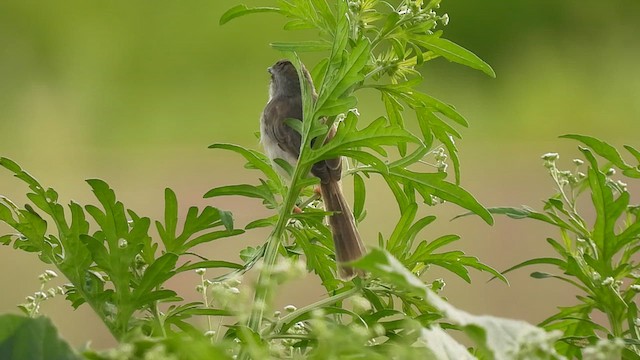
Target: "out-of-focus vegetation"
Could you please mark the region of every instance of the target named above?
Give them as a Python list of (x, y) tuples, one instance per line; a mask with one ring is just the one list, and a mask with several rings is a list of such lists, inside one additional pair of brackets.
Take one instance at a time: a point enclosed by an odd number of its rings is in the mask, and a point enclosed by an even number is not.
[[(292, 35), (280, 29), (280, 22), (268, 15), (243, 19), (220, 28), (217, 19), (231, 4), (220, 0), (177, 2), (90, 2), (75, 0), (48, 2), (8, 0), (0, 3), (0, 154), (16, 160), (68, 198), (90, 199), (89, 189), (81, 180), (94, 176), (108, 180), (133, 209), (159, 216), (163, 187), (170, 186), (191, 202), (213, 184), (229, 183), (245, 175), (227, 171), (238, 168), (205, 148), (212, 142), (233, 142), (257, 148), (258, 115), (267, 99), (267, 67), (281, 56), (267, 46), (273, 39), (290, 40)], [(462, 182), (484, 205), (534, 204), (547, 194), (551, 184), (546, 178), (538, 155), (551, 150), (567, 154), (575, 145), (555, 137), (568, 132), (596, 135), (617, 144), (625, 142), (637, 145), (640, 122), (639, 24), (640, 4), (636, 1), (599, 2), (505, 1), (448, 1), (442, 5), (452, 20), (446, 30), (447, 37), (474, 51), (493, 66), (499, 76), (494, 81), (475, 71), (439, 59), (425, 71), (426, 91), (456, 106), (472, 123), (461, 144)], [(458, 300), (459, 307), (479, 312), (540, 321), (572, 294), (557, 290), (558, 300), (545, 305), (532, 302), (543, 286), (528, 279), (527, 274), (513, 274), (512, 288), (478, 281), (471, 287), (450, 281), (444, 295)], [(470, 218), (452, 224), (462, 228), (464, 245), (485, 262), (499, 269), (546, 252), (539, 230), (502, 220), (492, 229)], [(0, 301), (1, 312), (10, 311), (38, 286), (35, 278), (42, 270), (35, 259), (0, 248), (0, 282), (17, 284)], [(51, 313), (64, 336), (77, 344), (92, 338), (97, 346), (110, 343), (109, 336), (90, 335), (88, 328), (73, 325), (87, 313), (72, 314), (61, 300), (59, 309), (51, 305), (42, 312)], [(393, 224), (384, 224), (386, 210), (371, 199), (368, 227), (361, 231), (373, 243), (377, 231), (389, 231)], [(249, 202), (216, 203), (234, 210), (240, 223), (254, 216)], [(232, 255), (255, 238), (223, 243), (222, 247), (208, 251)], [(7, 176), (0, 177), (0, 193), (23, 194), (21, 185)], [(17, 262), (34, 265), (33, 271), (15, 271)], [(378, 202), (383, 205), (392, 196), (381, 193)], [(210, 177), (202, 178), (202, 167), (211, 167)], [(196, 280), (184, 279), (185, 288), (193, 288)], [(365, 116), (369, 105), (365, 101), (358, 106)], [(454, 211), (445, 207), (438, 212)]]

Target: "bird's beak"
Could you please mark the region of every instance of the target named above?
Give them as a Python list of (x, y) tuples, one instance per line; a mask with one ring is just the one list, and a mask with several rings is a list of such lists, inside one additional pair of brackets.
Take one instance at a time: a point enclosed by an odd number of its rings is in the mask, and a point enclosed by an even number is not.
[(272, 69), (271, 67), (268, 67), (267, 70), (270, 74), (273, 74)]

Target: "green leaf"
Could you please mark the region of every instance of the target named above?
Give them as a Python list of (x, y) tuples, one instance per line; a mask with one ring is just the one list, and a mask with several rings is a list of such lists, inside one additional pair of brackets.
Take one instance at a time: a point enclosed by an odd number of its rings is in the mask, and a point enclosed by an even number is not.
[(331, 43), (323, 40), (317, 41), (309, 41), (287, 42), (274, 42), (269, 45), (276, 50), (286, 52), (309, 52), (326, 51), (331, 49)]
[(640, 151), (639, 151), (633, 147), (628, 145), (623, 145), (623, 146), (627, 151), (633, 155), (636, 160), (636, 161), (640, 162)]
[(362, 130), (356, 129), (357, 119), (356, 115), (350, 112), (345, 119), (339, 126), (335, 137), (329, 142), (318, 149), (312, 149), (307, 162), (312, 163), (344, 155), (345, 151), (364, 147), (368, 147), (379, 153), (385, 153), (381, 146), (386, 145), (397, 145), (398, 142), (410, 142), (419, 143), (419, 140), (410, 133), (403, 129), (397, 126), (387, 125), (386, 120), (382, 117), (377, 119)]
[(137, 300), (138, 306), (142, 307), (146, 305), (154, 302), (163, 301), (175, 301), (177, 294), (175, 291), (166, 289), (151, 291), (147, 293), (141, 295)]
[(422, 329), (420, 340), (434, 353), (434, 359), (451, 360), (476, 360), (478, 358), (470, 354), (466, 347), (458, 342), (447, 332), (442, 329), (439, 325), (436, 324), (430, 327)]
[(204, 196), (204, 198), (208, 198), (220, 196), (243, 196), (253, 198), (263, 199), (267, 203), (275, 206), (276, 202), (274, 196), (269, 189), (263, 186), (257, 186), (246, 184), (240, 184), (238, 185), (231, 185), (215, 188), (208, 191)]
[(317, 111), (316, 116), (332, 116), (341, 114), (346, 113), (350, 110), (356, 107), (357, 103), (357, 98), (353, 96), (349, 96), (343, 98), (337, 99), (333, 99), (327, 100), (322, 108)]
[(441, 173), (419, 173), (404, 169), (399, 168), (389, 169), (389, 176), (394, 178), (403, 183), (409, 182), (413, 184), (416, 188), (420, 187), (424, 187), (432, 191), (434, 195), (444, 200), (449, 201), (469, 210), (476, 214), (489, 224), (493, 224), (493, 219), (490, 213), (469, 193), (461, 187), (445, 181)]
[[(605, 142), (593, 137), (583, 135), (573, 134), (568, 134), (559, 137), (577, 140), (581, 142), (589, 147), (596, 153), (609, 161), (619, 168), (623, 170), (628, 170), (633, 168), (624, 161), (618, 151), (612, 146)], [(638, 172), (638, 177), (640, 177), (640, 172)]]
[(614, 231), (618, 217), (625, 211), (629, 200), (629, 195), (625, 192), (614, 202), (612, 189), (608, 186), (605, 174), (600, 171), (596, 160), (592, 153), (586, 148), (580, 149), (591, 165), (588, 171), (588, 181), (591, 192), (591, 196), (596, 214), (596, 218), (592, 235), (594, 241), (600, 253), (600, 257), (608, 262), (613, 255), (612, 251), (616, 246), (613, 240), (616, 239)]
[(366, 189), (364, 181), (360, 175), (354, 173), (353, 177), (354, 181), (354, 204), (353, 209), (354, 217), (359, 223), (364, 217), (364, 208), (366, 196)]
[(63, 360), (67, 359), (71, 360), (80, 358), (65, 341), (60, 338), (56, 329), (48, 318), (43, 317), (31, 318), (9, 314), (4, 315), (0, 315), (0, 354), (3, 359), (20, 360), (46, 360), (50, 359)]
[(340, 283), (336, 278), (332, 270), (335, 270), (335, 260), (331, 258), (333, 251), (329, 248), (318, 243), (314, 238), (323, 236), (313, 232), (309, 229), (298, 229), (291, 227), (288, 230), (295, 236), (296, 244), (302, 248), (306, 257), (306, 262), (307, 268), (317, 274), (320, 278), (324, 287), (329, 291), (336, 290)]
[(245, 228), (247, 230), (251, 229), (258, 228), (273, 226), (276, 224), (278, 217), (277, 215), (272, 216), (272, 217), (255, 220), (246, 225)]
[(387, 241), (386, 248), (391, 254), (401, 259), (406, 254), (407, 242), (409, 239), (406, 234), (412, 225), (416, 215), (418, 208), (417, 204), (413, 203), (406, 207), (393, 232)]
[(164, 228), (159, 222), (156, 223), (161, 237), (165, 243), (168, 243), (174, 241), (176, 237), (176, 233), (178, 218), (178, 207), (177, 198), (175, 192), (169, 188), (165, 188), (165, 224)]
[[(455, 108), (427, 94), (415, 91), (412, 95), (414, 101), (418, 101), (420, 105), (428, 107), (433, 109), (459, 124), (465, 127), (468, 127), (468, 121), (459, 113), (455, 109)], [(458, 138), (461, 136), (459, 134), (455, 133)]]
[[(453, 137), (460, 137), (456, 130), (449, 126), (436, 115), (429, 111), (425, 110), (423, 113), (429, 124), (430, 129), (433, 134), (446, 148), (454, 169), (455, 181), (456, 185), (460, 183), (460, 163), (458, 155), (458, 150)], [(419, 120), (422, 116), (418, 116)]]
[[(327, 101), (339, 99), (347, 93), (350, 88), (364, 79), (364, 74), (360, 73), (369, 60), (369, 53), (370, 45), (368, 40), (361, 39), (352, 49), (348, 57), (342, 61), (337, 68), (339, 72), (336, 76), (329, 79), (325, 77), (325, 82), (321, 88), (316, 105), (316, 109), (321, 110)], [(329, 70), (336, 65), (329, 63)], [(332, 53), (332, 55), (342, 54), (341, 52)], [(335, 47), (332, 51), (336, 51)]]
[(224, 13), (221, 17), (219, 21), (219, 25), (223, 25), (231, 20), (245, 15), (255, 13), (268, 12), (281, 13), (281, 10), (279, 8), (271, 7), (259, 7), (249, 8), (245, 5), (237, 5), (231, 8)]
[(446, 39), (441, 38), (436, 35), (420, 35), (410, 39), (415, 41), (418, 44), (449, 60), (481, 71), (495, 79), (496, 74), (489, 64), (485, 62), (472, 52)]
[(280, 178), (272, 166), (268, 158), (263, 154), (256, 151), (250, 150), (237, 145), (224, 143), (217, 143), (209, 146), (210, 149), (221, 149), (235, 152), (241, 155), (247, 160), (250, 167), (257, 169), (267, 176), (267, 178), (277, 184), (281, 184)]
[(246, 231), (239, 229), (235, 229), (230, 231), (228, 230), (214, 231), (203, 234), (185, 243), (180, 249), (180, 253), (183, 253), (196, 246), (203, 243), (209, 242), (223, 238), (230, 237), (242, 234)]
[(531, 259), (520, 263), (509, 268), (501, 272), (502, 274), (506, 274), (514, 270), (516, 270), (526, 266), (541, 264), (545, 264), (557, 266), (561, 270), (565, 270), (567, 267), (567, 263), (561, 259), (553, 258), (534, 258), (536, 259)]
[(233, 313), (227, 310), (222, 309), (202, 308), (195, 308), (191, 309), (188, 309), (182, 312), (182, 313), (190, 315), (213, 316), (231, 316), (234, 314)]
[[(404, 119), (402, 113), (403, 108), (399, 101), (392, 95), (388, 93), (382, 92), (382, 98), (390, 124), (397, 126), (404, 129)], [(407, 149), (406, 143), (398, 143), (398, 149), (401, 157), (405, 157)]]
[(160, 286), (175, 274), (175, 266), (178, 259), (178, 255), (171, 253), (166, 253), (157, 259), (146, 269), (140, 282), (134, 291), (133, 296), (139, 300), (153, 289)]
[(195, 270), (201, 268), (224, 268), (239, 269), (243, 269), (244, 267), (243, 265), (231, 262), (218, 260), (204, 260), (206, 261), (201, 261), (194, 263), (186, 263), (175, 270), (177, 273), (186, 271)]

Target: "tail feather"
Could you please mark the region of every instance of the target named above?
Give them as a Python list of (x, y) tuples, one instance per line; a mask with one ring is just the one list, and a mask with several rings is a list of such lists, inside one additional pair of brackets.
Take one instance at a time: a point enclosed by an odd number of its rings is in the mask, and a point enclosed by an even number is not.
[(320, 187), (326, 210), (334, 213), (328, 219), (332, 230), (336, 254), (336, 259), (338, 266), (339, 274), (342, 279), (348, 280), (357, 275), (355, 269), (344, 264), (358, 259), (365, 253), (365, 249), (355, 224), (355, 220), (348, 204), (342, 193), (340, 181), (329, 181), (325, 183), (321, 183)]

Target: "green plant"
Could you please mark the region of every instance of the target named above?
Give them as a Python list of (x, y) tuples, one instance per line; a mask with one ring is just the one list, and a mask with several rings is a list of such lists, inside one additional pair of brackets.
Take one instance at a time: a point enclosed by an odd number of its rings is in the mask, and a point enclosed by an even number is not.
[[(539, 212), (529, 208), (513, 208), (505, 207), (488, 209), (495, 214), (503, 214), (516, 219), (528, 218), (556, 226), (560, 231), (559, 240), (551, 238), (545, 239), (558, 254), (558, 258), (537, 258), (525, 261), (506, 270), (503, 274), (527, 266), (544, 264), (556, 267), (563, 273), (559, 275), (536, 271), (530, 275), (536, 279), (553, 278), (569, 283), (581, 292), (577, 297), (579, 304), (567, 307), (560, 307), (558, 313), (543, 321), (540, 326), (548, 330), (559, 330), (564, 333), (557, 345), (558, 351), (568, 357), (580, 357), (584, 347), (595, 344), (601, 339), (623, 339), (625, 347), (623, 353), (623, 358), (634, 359), (640, 357), (640, 345), (638, 312), (635, 298), (640, 289), (640, 265), (634, 257), (640, 249), (640, 207), (630, 204), (631, 195), (625, 182), (615, 179), (619, 172), (630, 179), (640, 179), (640, 165), (628, 165), (614, 147), (596, 138), (580, 135), (566, 135), (562, 138), (574, 139), (585, 145), (579, 148), (584, 160), (574, 158), (575, 171), (559, 170), (558, 165), (559, 154), (555, 153), (545, 154), (542, 158), (553, 180), (558, 192), (544, 202), (543, 211)], [(640, 164), (640, 152), (630, 146), (624, 147)], [(592, 318), (598, 312), (606, 315), (606, 323), (599, 323)], [(596, 153), (607, 161), (604, 165), (599, 164)], [(589, 197), (592, 203), (580, 202), (582, 197)], [(592, 211), (595, 215), (594, 221), (589, 221)]]
[[(88, 350), (82, 354), (90, 359), (144, 358), (348, 358), (353, 357), (425, 359), (561, 358), (551, 346), (560, 333), (548, 332), (520, 321), (472, 315), (457, 309), (437, 296), (443, 285), (442, 279), (421, 280), (432, 266), (440, 266), (469, 282), (469, 269), (484, 271), (504, 280), (501, 274), (462, 251), (441, 249), (460, 238), (449, 234), (429, 241), (416, 241), (422, 230), (437, 219), (433, 216), (417, 218), (418, 204), (436, 205), (444, 201), (454, 203), (492, 224), (491, 213), (459, 185), (460, 165), (454, 140), (461, 137), (454, 126), (467, 127), (467, 120), (451, 106), (418, 90), (422, 77), (416, 68), (438, 56), (494, 75), (492, 68), (472, 53), (441, 37), (449, 17), (435, 13), (440, 1), (405, 0), (393, 3), (374, 0), (277, 0), (277, 7), (233, 7), (221, 17), (221, 24), (250, 13), (271, 12), (286, 16), (285, 30), (315, 29), (320, 40), (271, 44), (301, 68), (299, 54), (312, 51), (325, 55), (311, 70), (318, 93), (317, 101), (312, 101), (310, 86), (301, 75), (304, 103), (304, 121), (291, 123), (303, 136), (298, 166), (281, 165), (291, 174), (291, 181), (283, 182), (262, 153), (230, 144), (213, 144), (211, 149), (232, 151), (247, 160), (246, 168), (260, 171), (255, 185), (241, 184), (218, 187), (207, 192), (204, 197), (243, 196), (260, 200), (274, 214), (236, 229), (231, 213), (214, 207), (190, 208), (180, 226), (176, 193), (166, 189), (164, 219), (155, 222), (158, 239), (150, 232), (152, 220), (124, 207), (104, 180), (87, 180), (100, 206), (70, 203), (66, 212), (55, 190), (45, 187), (10, 159), (0, 158), (0, 164), (29, 186), (28, 198), (33, 203), (20, 207), (4, 197), (0, 198), (0, 219), (18, 232), (0, 237), (0, 242), (38, 255), (42, 261), (56, 267), (70, 282), (65, 292), (74, 307), (89, 304), (121, 344), (114, 350), (99, 352)], [(343, 180), (354, 182), (354, 216), (360, 222), (365, 221), (366, 178), (381, 176), (396, 199), (400, 216), (392, 234), (379, 234), (378, 247), (353, 265), (367, 272), (366, 276), (345, 283), (336, 278), (331, 234), (323, 222), (325, 214), (311, 188), (317, 180), (306, 176), (314, 162), (343, 155), (350, 163)], [(320, 277), (328, 297), (301, 307), (288, 306), (283, 313), (272, 308), (272, 296), (279, 285), (294, 276), (314, 276)], [(221, 238), (240, 235), (260, 227), (272, 229), (263, 246), (244, 249), (240, 255), (243, 263), (206, 259), (197, 254), (195, 247)], [(11, 329), (15, 324), (35, 327), (36, 337), (9, 331), (0, 338), (0, 349), (15, 349), (43, 343), (57, 334), (41, 319), (0, 318), (0, 329)], [(165, 283), (176, 274), (192, 270), (202, 277), (197, 287), (203, 301), (187, 303)], [(379, 92), (386, 112), (363, 125), (357, 107), (357, 93), (371, 90)], [(454, 340), (446, 330), (464, 331), (475, 344), (471, 350)], [(238, 289), (241, 275), (254, 268), (259, 272), (257, 283)], [(226, 274), (210, 279), (205, 276), (208, 268), (228, 269)], [(337, 136), (325, 144), (323, 140), (332, 124), (338, 124)], [(69, 347), (59, 346), (64, 358), (78, 357)], [(208, 324), (203, 330), (191, 320), (203, 316)], [(447, 181), (447, 164), (453, 165), (453, 181)], [(614, 354), (617, 348), (602, 350), (591, 347), (599, 354)], [(420, 133), (411, 132), (407, 122), (414, 120)], [(242, 297), (244, 290), (253, 292), (251, 301)], [(300, 260), (305, 259), (305, 272), (300, 267)]]

